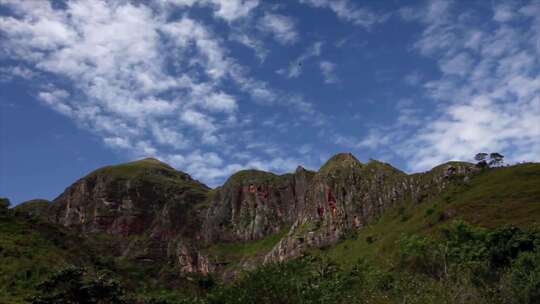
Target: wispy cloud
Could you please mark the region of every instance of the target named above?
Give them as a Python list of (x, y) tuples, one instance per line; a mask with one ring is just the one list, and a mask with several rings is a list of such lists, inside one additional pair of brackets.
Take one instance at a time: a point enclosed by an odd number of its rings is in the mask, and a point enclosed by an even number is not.
[(269, 54), (269, 49), (265, 48), (262, 42), (250, 36), (244, 32), (234, 33), (229, 36), (229, 40), (235, 41), (253, 50), (258, 59), (262, 62), (264, 62), (266, 58)]
[[(454, 159), (470, 159), (477, 151), (502, 151), (512, 161), (537, 160), (540, 153), (540, 96), (540, 62), (539, 31), (534, 29), (540, 24), (540, 5), (532, 3), (523, 7), (498, 5), (493, 8), (493, 24), (489, 27), (478, 27), (471, 18), (468, 22), (455, 12), (455, 8), (451, 1), (431, 1), (425, 8), (408, 11), (404, 14), (408, 20), (419, 20), (426, 28), (415, 45), (420, 54), (436, 59), (442, 76), (425, 84), (426, 93), (434, 102), (438, 110), (433, 116), (423, 121), (422, 126), (408, 138), (402, 138), (403, 144), (394, 147), (407, 157), (410, 169), (423, 170), (443, 161)], [(527, 30), (517, 29), (508, 22), (516, 16), (529, 25)]]
[(319, 64), (322, 73), (324, 78), (324, 82), (327, 84), (333, 84), (338, 82), (338, 78), (335, 72), (336, 66), (334, 63), (327, 61), (321, 61)]
[[(215, 18), (231, 23), (248, 16), (258, 7), (258, 1), (250, 0), (219, 1), (171, 0), (151, 5), (89, 0), (67, 2), (65, 8), (53, 8), (48, 1), (3, 1), (12, 14), (0, 16), (0, 34), (3, 38), (1, 55), (19, 62), (27, 68), (11, 69), (1, 71), (22, 77), (32, 77), (34, 72), (57, 76), (46, 84), (36, 82), (37, 97), (44, 105), (69, 117), (81, 127), (91, 131), (101, 137), (105, 145), (123, 151), (133, 157), (153, 155), (168, 161), (211, 184), (240, 168), (255, 166), (281, 171), (291, 168), (292, 159), (279, 157), (255, 158), (242, 162), (231, 162), (229, 157), (246, 142), (230, 135), (254, 127), (247, 114), (242, 115), (241, 98), (244, 106), (281, 106), (303, 114), (317, 115), (312, 106), (303, 100), (284, 98), (285, 94), (274, 89), (270, 85), (251, 76), (250, 69), (231, 56), (224, 40), (214, 33), (211, 27), (184, 14), (173, 18), (167, 18), (171, 6), (187, 8), (196, 5), (212, 8)], [(267, 29), (282, 43), (292, 43), (297, 37), (293, 23), (288, 17), (268, 13), (262, 19)], [(257, 49), (258, 45), (246, 36), (238, 40)]]
[(380, 15), (366, 8), (355, 6), (354, 1), (342, 0), (300, 0), (300, 2), (317, 8), (326, 8), (332, 10), (337, 16), (339, 18), (343, 20), (365, 28), (369, 28), (377, 23), (384, 22), (388, 17), (388, 15)]
[(319, 41), (314, 43), (309, 47), (296, 59), (290, 62), (288, 67), (280, 69), (276, 71), (278, 74), (283, 75), (288, 78), (295, 78), (299, 76), (302, 72), (304, 66), (307, 62), (311, 58), (320, 56), (323, 44), (323, 43)]
[(271, 13), (265, 13), (263, 17), (259, 21), (259, 29), (264, 32), (271, 34), (277, 41), (283, 44), (290, 44), (298, 41), (299, 35), (295, 28), (295, 24), (292, 18), (283, 15)]
[(221, 18), (228, 22), (231, 22), (248, 16), (259, 4), (259, 0), (164, 0), (164, 3), (183, 7), (190, 7), (195, 5), (206, 6), (210, 6), (214, 8), (214, 15), (219, 18)]

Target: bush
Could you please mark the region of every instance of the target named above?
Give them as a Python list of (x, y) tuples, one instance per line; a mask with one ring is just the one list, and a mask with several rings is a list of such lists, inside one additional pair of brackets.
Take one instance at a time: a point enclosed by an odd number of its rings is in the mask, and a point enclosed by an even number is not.
[(40, 294), (32, 299), (32, 304), (90, 304), (113, 303), (118, 304), (127, 303), (124, 291), (116, 280), (112, 279), (108, 274), (102, 273), (92, 276), (84, 269), (72, 266), (70, 266), (55, 273), (46, 280), (38, 285), (36, 288)]
[(301, 259), (283, 263), (267, 264), (260, 267), (253, 271), (243, 273), (239, 280), (231, 285), (214, 289), (208, 296), (208, 303), (255, 303), (259, 304), (272, 303), (351, 303), (349, 295), (351, 288), (359, 279), (358, 269), (351, 271), (340, 271), (332, 261), (326, 258), (305, 257)]
[(510, 269), (503, 280), (503, 291), (506, 291), (507, 296), (506, 297), (510, 303), (521, 303), (525, 304), (540, 303), (540, 250), (536, 250), (535, 252), (526, 252), (522, 253), (513, 261)]

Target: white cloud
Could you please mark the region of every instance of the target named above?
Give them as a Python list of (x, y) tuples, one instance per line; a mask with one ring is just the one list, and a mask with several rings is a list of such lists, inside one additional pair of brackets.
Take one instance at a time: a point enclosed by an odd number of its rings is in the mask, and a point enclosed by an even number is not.
[(295, 24), (293, 20), (289, 17), (282, 15), (270, 13), (266, 13), (259, 21), (259, 29), (264, 32), (266, 32), (274, 36), (277, 41), (283, 44), (290, 44), (295, 42), (298, 40), (299, 36), (295, 28)]
[(67, 91), (63, 90), (55, 89), (51, 89), (53, 90), (39, 92), (38, 96), (40, 100), (41, 100), (47, 105), (58, 112), (67, 116), (73, 116), (73, 110), (65, 101), (70, 95)]
[(331, 62), (327, 61), (322, 61), (318, 64), (324, 77), (324, 81), (326, 84), (330, 84), (337, 83), (338, 81), (337, 75), (335, 73), (335, 64)]
[(213, 122), (213, 119), (206, 115), (196, 111), (192, 110), (187, 110), (182, 113), (180, 117), (183, 122), (196, 128), (206, 132), (211, 133), (215, 131), (216, 127)]
[(125, 138), (117, 137), (108, 137), (103, 139), (105, 144), (109, 146), (114, 148), (131, 149), (132, 147), (130, 142), (129, 139)]
[(261, 41), (255, 39), (249, 36), (245, 33), (233, 33), (229, 38), (230, 40), (238, 42), (249, 48), (251, 48), (255, 53), (258, 58), (261, 62), (264, 62), (270, 51), (266, 49)]
[[(133, 3), (128, 1), (112, 2), (94, 0), (66, 2), (66, 8), (52, 8), (49, 1), (1, 1), (14, 15), (0, 17), (1, 55), (11, 60), (18, 60), (17, 68), (3, 68), (2, 72), (21, 77), (33, 77), (35, 72), (50, 76), (52, 84), (38, 88), (37, 98), (45, 105), (71, 118), (77, 125), (90, 131), (102, 138), (104, 144), (133, 157), (156, 155), (165, 160), (173, 160), (179, 168), (211, 182), (229, 172), (248, 165), (248, 161), (241, 164), (227, 164), (225, 160), (241, 147), (237, 137), (230, 135), (253, 128), (253, 121), (239, 106), (239, 98), (250, 107), (275, 105), (303, 113), (316, 114), (311, 105), (303, 100), (290, 100), (264, 82), (252, 77), (249, 69), (232, 57), (223, 40), (207, 25), (190, 17), (188, 13), (170, 19), (170, 5), (181, 6), (186, 9), (195, 5), (210, 7), (216, 17), (231, 23), (242, 18), (248, 19), (260, 2), (253, 0), (217, 0), (207, 1), (171, 0), (157, 4)], [(270, 13), (267, 25), (275, 37), (285, 43), (292, 43), (297, 37), (293, 22), (286, 17)], [(285, 160), (259, 160), (251, 165), (273, 164), (274, 169), (291, 165)], [(243, 39), (244, 43), (259, 47), (255, 42)]]
[(218, 92), (212, 94), (206, 98), (203, 102), (203, 106), (207, 109), (212, 111), (225, 112), (234, 112), (237, 108), (237, 104), (235, 100), (232, 96), (227, 94), (223, 92)]
[(454, 74), (458, 75), (463, 76), (469, 73), (472, 65), (473, 61), (470, 56), (466, 53), (463, 52), (456, 55), (449, 56), (444, 58), (439, 61), (440, 68), (444, 74)]
[(214, 14), (228, 21), (232, 21), (242, 17), (246, 17), (254, 8), (258, 6), (258, 0), (214, 0), (212, 1), (218, 8)]
[(283, 68), (276, 71), (278, 74), (283, 75), (288, 78), (297, 78), (302, 73), (303, 67), (307, 62), (310, 58), (321, 56), (321, 52), (323, 43), (319, 41), (314, 43), (303, 52), (297, 59), (290, 62), (288, 68), (286, 69)]
[(507, 1), (507, 3), (503, 3), (499, 4), (494, 7), (494, 14), (493, 18), (495, 21), (502, 22), (507, 22), (511, 20), (515, 17), (516, 13), (514, 10), (514, 6), (513, 8)]
[(251, 12), (254, 9), (259, 5), (259, 0), (165, 0), (167, 3), (183, 7), (190, 7), (197, 4), (203, 6), (211, 6), (214, 10), (214, 15), (219, 18), (221, 18), (228, 22), (247, 17)]
[[(506, 6), (495, 6), (494, 11), (494, 23), (487, 27), (478, 27), (459, 17), (450, 1), (432, 1), (427, 7), (405, 14), (408, 20), (416, 20), (426, 24), (420, 40), (414, 45), (421, 54), (436, 59), (442, 74), (440, 78), (429, 81), (425, 85), (427, 95), (434, 101), (436, 112), (421, 122), (422, 127), (411, 133), (398, 135), (400, 124), (391, 132), (400, 143), (391, 145), (397, 153), (405, 157), (412, 170), (424, 170), (442, 162), (455, 159), (470, 160), (474, 154), (480, 151), (496, 151), (506, 154), (508, 161), (540, 160), (540, 97), (540, 75), (540, 62), (536, 59), (540, 54), (537, 44), (540, 34), (532, 25), (538, 24), (540, 17), (526, 13), (531, 9), (516, 9)], [(504, 22), (519, 17), (525, 25), (510, 26)], [(374, 137), (367, 137), (367, 143)], [(415, 118), (417, 113), (412, 112)]]
[(21, 78), (27, 80), (31, 79), (37, 76), (38, 73), (26, 67), (22, 66), (8, 66), (4, 67), (0, 67), (0, 81), (10, 81), (15, 77)]
[(300, 2), (318, 8), (327, 8), (331, 10), (336, 14), (338, 18), (351, 23), (368, 28), (377, 23), (384, 22), (388, 16), (380, 16), (368, 9), (359, 7), (347, 0), (300, 0)]

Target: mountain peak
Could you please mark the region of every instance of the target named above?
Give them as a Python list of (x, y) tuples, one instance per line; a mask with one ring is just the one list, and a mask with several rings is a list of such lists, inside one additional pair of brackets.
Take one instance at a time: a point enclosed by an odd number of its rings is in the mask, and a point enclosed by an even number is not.
[(239, 184), (250, 183), (254, 183), (266, 181), (276, 180), (279, 176), (273, 173), (265, 171), (254, 169), (244, 169), (246, 170), (241, 170), (235, 173), (229, 177), (225, 183), (227, 185)]
[(333, 156), (321, 167), (319, 171), (322, 172), (327, 172), (332, 170), (335, 168), (352, 167), (361, 166), (362, 164), (353, 154), (349, 152), (350, 153), (338, 153)]

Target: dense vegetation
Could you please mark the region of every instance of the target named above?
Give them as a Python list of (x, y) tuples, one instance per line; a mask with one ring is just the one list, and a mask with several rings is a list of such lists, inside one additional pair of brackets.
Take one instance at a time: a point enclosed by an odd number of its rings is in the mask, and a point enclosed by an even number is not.
[(445, 237), (438, 239), (417, 235), (403, 236), (399, 243), (399, 255), (393, 268), (385, 269), (359, 259), (351, 269), (343, 269), (329, 258), (308, 256), (288, 262), (263, 265), (252, 271), (242, 273), (236, 281), (223, 285), (215, 285), (210, 278), (199, 279), (200, 289), (208, 291), (198, 297), (189, 297), (179, 294), (134, 298), (127, 295), (117, 282), (102, 274), (96, 274), (92, 277), (84, 277), (81, 270), (70, 268), (60, 271), (39, 286), (43, 294), (32, 303), (64, 303), (57, 299), (77, 298), (86, 299), (68, 303), (118, 303), (139, 301), (143, 303), (206, 303), (210, 304), (227, 303), (255, 303), (259, 304), (288, 303), (538, 303), (540, 299), (540, 227), (522, 229), (512, 226), (506, 226), (495, 229), (485, 229), (458, 221), (445, 228)]

